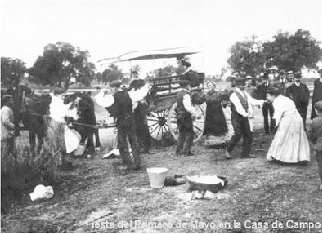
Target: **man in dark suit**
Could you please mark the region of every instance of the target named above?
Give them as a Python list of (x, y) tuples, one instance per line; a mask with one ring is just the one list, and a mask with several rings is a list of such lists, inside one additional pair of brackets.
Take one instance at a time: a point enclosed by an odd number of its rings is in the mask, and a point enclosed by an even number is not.
[(285, 95), (293, 100), (295, 104), (298, 111), (303, 119), (304, 130), (306, 131), (306, 125), (307, 109), (309, 101), (310, 96), (310, 92), (308, 88), (305, 84), (301, 82), (301, 74), (302, 73), (298, 72), (294, 74), (294, 84), (290, 86), (286, 89)]
[(315, 112), (314, 104), (319, 101), (322, 100), (322, 69), (320, 69), (319, 72), (320, 78), (316, 79), (314, 82), (314, 86), (312, 100), (312, 112), (311, 119), (317, 117), (316, 110)]
[[(270, 132), (273, 133), (275, 132), (276, 122), (275, 124), (275, 119), (273, 119), (274, 109), (272, 103), (266, 102), (265, 102), (262, 107), (262, 113), (264, 120), (264, 127), (265, 133), (269, 134)], [(267, 90), (271, 87), (273, 87), (273, 84), (270, 83), (268, 79), (268, 74), (266, 73), (264, 73), (262, 77), (262, 84), (257, 87), (256, 94), (256, 98), (260, 100), (265, 100), (266, 98)], [(268, 115), (270, 118), (270, 124), (269, 126)]]

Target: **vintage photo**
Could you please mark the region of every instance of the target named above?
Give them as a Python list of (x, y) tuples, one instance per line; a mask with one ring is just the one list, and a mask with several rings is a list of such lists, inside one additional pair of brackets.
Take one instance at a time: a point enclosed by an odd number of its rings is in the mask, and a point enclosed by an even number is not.
[(79, 0), (0, 0), (1, 50), (1, 233), (59, 233), (97, 233), (173, 233), (204, 232), (235, 233), (254, 232), (259, 233), (322, 232), (322, 27), (322, 1), (313, 0)]

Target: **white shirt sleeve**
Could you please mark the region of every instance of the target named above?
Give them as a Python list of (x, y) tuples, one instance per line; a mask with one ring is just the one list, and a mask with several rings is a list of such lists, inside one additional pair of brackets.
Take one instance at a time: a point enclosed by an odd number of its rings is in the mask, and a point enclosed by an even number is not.
[(262, 106), (265, 101), (266, 100), (258, 100), (253, 98), (249, 93), (245, 92), (244, 92), (246, 95), (248, 99), (252, 106), (253, 105), (257, 105)]
[(191, 98), (189, 94), (187, 94), (183, 96), (183, 104), (187, 112), (191, 113), (192, 116), (195, 116), (196, 115), (196, 111), (194, 107), (193, 107), (191, 102)]
[(137, 102), (142, 100), (148, 94), (149, 90), (150, 89), (148, 85), (146, 85), (137, 90), (132, 90), (128, 92), (129, 95), (133, 102)]
[(112, 95), (104, 95), (104, 91), (102, 91), (94, 97), (95, 100), (97, 104), (106, 108), (111, 106), (114, 102), (114, 96)]
[(241, 115), (245, 117), (248, 117), (248, 114), (243, 107), (237, 95), (235, 94), (237, 93), (232, 93), (230, 97), (230, 101), (235, 105), (236, 109), (237, 112)]
[(284, 111), (283, 105), (284, 107), (285, 103), (282, 103), (280, 99), (281, 98), (277, 98), (273, 101), (274, 113), (273, 117), (276, 121), (276, 126), (278, 126), (280, 122), (282, 115)]

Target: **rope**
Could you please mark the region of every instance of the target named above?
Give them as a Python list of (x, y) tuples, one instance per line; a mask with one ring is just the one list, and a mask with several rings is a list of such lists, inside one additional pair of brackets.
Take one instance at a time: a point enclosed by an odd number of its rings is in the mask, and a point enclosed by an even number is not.
[[(95, 129), (99, 129), (102, 127), (95, 125), (87, 124), (75, 121), (74, 121), (71, 123), (76, 125), (88, 127)], [(43, 115), (33, 112), (28, 112), (28, 114), (44, 118), (52, 118), (48, 115)], [(115, 127), (115, 125), (110, 125), (108, 126), (103, 128), (108, 128)]]

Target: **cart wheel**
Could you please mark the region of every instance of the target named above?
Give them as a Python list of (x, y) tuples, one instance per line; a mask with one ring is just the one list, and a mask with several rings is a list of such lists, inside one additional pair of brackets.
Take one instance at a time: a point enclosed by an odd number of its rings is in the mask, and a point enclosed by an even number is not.
[(169, 110), (161, 110), (163, 111), (156, 112), (152, 112), (148, 113), (147, 117), (148, 127), (149, 125), (150, 136), (154, 139), (158, 141), (162, 140), (165, 134), (169, 133), (169, 129), (167, 121)]
[[(193, 122), (193, 127), (195, 135), (194, 136), (194, 141), (195, 141), (199, 140), (202, 136), (203, 135), (205, 116), (206, 104), (204, 103), (200, 105), (196, 105), (196, 110), (200, 118), (196, 119)], [(177, 103), (174, 103), (170, 109), (169, 112), (167, 122), (168, 122), (169, 130), (173, 136), (175, 140), (177, 140), (179, 132), (178, 133), (177, 120), (177, 114), (176, 110), (177, 106)]]

